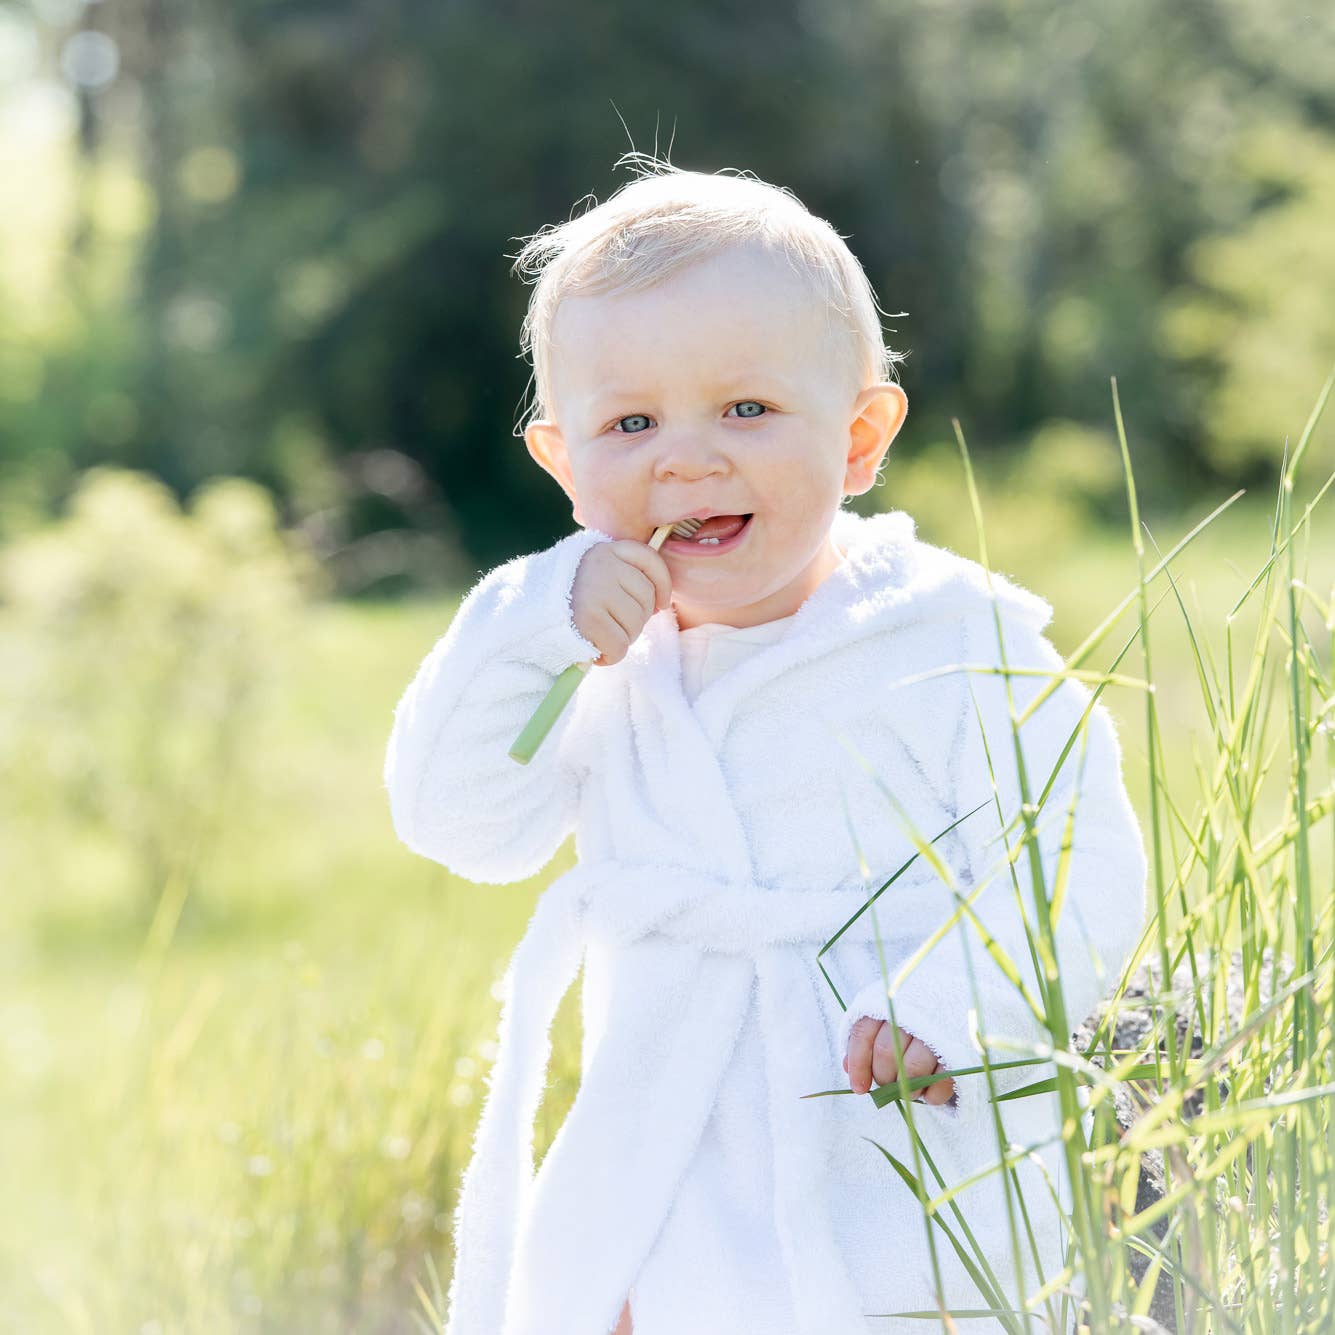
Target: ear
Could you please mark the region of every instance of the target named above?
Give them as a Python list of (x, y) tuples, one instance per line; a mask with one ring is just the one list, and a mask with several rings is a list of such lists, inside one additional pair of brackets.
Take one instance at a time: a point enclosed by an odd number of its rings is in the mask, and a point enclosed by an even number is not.
[(574, 519), (580, 526), (584, 524), (576, 491), (566, 443), (559, 427), (554, 421), (540, 419), (532, 422), (524, 431), (525, 443), (533, 459), (558, 482), (571, 501)]
[(878, 470), (889, 448), (902, 426), (907, 414), (907, 396), (898, 384), (886, 381), (874, 384), (863, 390), (854, 402), (849, 430), (849, 445), (843, 491), (850, 496), (864, 494), (876, 484)]

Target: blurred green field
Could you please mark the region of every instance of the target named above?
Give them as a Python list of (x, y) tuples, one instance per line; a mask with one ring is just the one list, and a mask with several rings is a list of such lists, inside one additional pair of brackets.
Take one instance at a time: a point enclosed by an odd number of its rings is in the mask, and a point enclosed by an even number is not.
[[(993, 564), (1054, 603), (1053, 642), (1068, 654), (1138, 582), (1108, 380), (1133, 388), (1130, 452), (1150, 532), (1164, 552), (1243, 482), (1253, 487), (1173, 563), (1180, 593), (1248, 728), (1223, 762), (1177, 602), (1162, 575), (1149, 588), (1159, 758), (1180, 822), (1153, 789), (1146, 695), (1110, 686), (1129, 787), (1173, 904), (1155, 958), (1181, 950), (1206, 975), (1247, 920), (1250, 947), (1316, 953), (1325, 974), (1227, 1056), (1228, 1106), (1205, 1077), (1203, 1125), (1182, 1117), (1174, 1167), (1193, 1190), (1173, 1203), (1164, 1253), (1204, 1308), (1193, 1329), (1293, 1334), (1335, 1329), (1326, 1211), (1335, 1195), (1335, 818), (1335, 495), (1295, 544), (1305, 640), (1290, 659), (1287, 559), (1277, 566), (1258, 716), (1247, 714), (1260, 596), (1224, 625), (1268, 555), (1280, 465), (1305, 449), (1296, 512), (1335, 469), (1327, 401), (1334, 344), (1335, 23), (1327, 9), (1291, 0), (1232, 0), (1221, 6), (891, 5), (768, 10), (574, 7), (514, 17), (483, 6), (176, 6), (40, 0), (0, 13), (0, 554), (0, 1335), (429, 1331), (451, 1268), (451, 1213), (494, 1050), (497, 980), (542, 888), (574, 851), (522, 886), (471, 887), (396, 842), (380, 777), (395, 702), (456, 609), (449, 586), (567, 522), (567, 502), (515, 437), (532, 388), (514, 243), (620, 188), (638, 147), (702, 171), (747, 171), (789, 189), (847, 240), (877, 292), (912, 405), (871, 505), (909, 510), (923, 538), (978, 556), (955, 436), (968, 423)], [(1137, 1235), (1102, 1159), (1077, 1234), (1117, 1272)], [(577, 991), (558, 1017), (540, 1153), (574, 1097), (580, 1040)], [(1100, 671), (1139, 629), (1134, 601), (1082, 667)], [(1172, 1060), (1154, 1071), (1160, 1109), (1195, 1078)], [(561, 71), (560, 116), (532, 114), (554, 67)], [(1118, 670), (1139, 678), (1147, 666), (1136, 644)], [(1218, 1041), (1218, 1013), (1203, 1004), (1200, 1029)]]
[[(414, 1286), (448, 1281), (450, 1212), (483, 1090), (499, 1006), (492, 989), (544, 883), (574, 857), (568, 843), (546, 874), (507, 889), (471, 887), (396, 843), (380, 779), (394, 703), (456, 606), (445, 600), (399, 605), (317, 603), (292, 624), (292, 646), (257, 707), (239, 782), (219, 786), (215, 845), (191, 874), (153, 888), (151, 924), (93, 843), (58, 825), (0, 830), (0, 867), (6, 887), (0, 1038), (6, 1124), (0, 1169), (10, 1203), (0, 1223), (0, 1283), (11, 1328), (27, 1332), (408, 1331), (427, 1310)], [(1069, 544), (1035, 544), (1019, 508), (987, 512), (991, 562), (1054, 603), (1053, 642), (1067, 654), (1137, 582), (1129, 533), (1089, 530)], [(1172, 566), (1185, 602), (1215, 654), (1222, 654), (1224, 618), (1270, 550), (1270, 502), (1249, 497), (1226, 512)], [(1209, 731), (1179, 613), (1170, 595), (1151, 621), (1158, 706), (1173, 788), (1191, 808), (1193, 738)], [(548, 1145), (573, 1095), (578, 1069), (578, 1004), (572, 989), (557, 1023), (553, 1069), (537, 1143)], [(1119, 723), (1131, 796), (1142, 812), (1145, 794), (1145, 702), (1140, 692), (1109, 688), (1102, 697)], [(1298, 570), (1328, 606), (1335, 579), (1335, 526), (1327, 522), (1297, 549)], [(1103, 668), (1134, 630), (1134, 605), (1086, 666)], [(1164, 552), (1205, 514), (1204, 510), (1149, 526)], [(1314, 885), (1331, 886), (1330, 841), (1317, 841)], [(1235, 653), (1245, 662), (1251, 651), (1246, 613), (1235, 626)], [(1132, 677), (1144, 671), (1138, 646), (1120, 665)], [(955, 543), (920, 519), (921, 537)], [(1318, 647), (1331, 638), (1313, 619), (1308, 630)], [(1275, 777), (1275, 805), (1288, 789), (1284, 774)]]

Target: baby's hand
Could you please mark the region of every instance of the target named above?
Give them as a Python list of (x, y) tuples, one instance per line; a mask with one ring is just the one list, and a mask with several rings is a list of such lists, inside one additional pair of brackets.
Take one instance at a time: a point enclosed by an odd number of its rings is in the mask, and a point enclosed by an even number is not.
[(580, 562), (571, 591), (572, 616), (579, 632), (602, 652), (594, 665), (609, 666), (621, 661), (652, 615), (671, 604), (671, 576), (665, 560), (648, 544), (626, 539), (597, 543), (586, 552)]
[[(882, 1086), (898, 1079), (894, 1032), (890, 1023), (863, 1015), (853, 1026), (849, 1036), (848, 1051), (843, 1064), (850, 1077), (850, 1087), (856, 1093), (868, 1093), (873, 1080)], [(905, 1076), (910, 1079), (943, 1070), (933, 1052), (924, 1044), (901, 1027), (898, 1032), (904, 1052)], [(918, 1089), (913, 1098), (935, 1106), (954, 1101), (954, 1079), (944, 1078)]]

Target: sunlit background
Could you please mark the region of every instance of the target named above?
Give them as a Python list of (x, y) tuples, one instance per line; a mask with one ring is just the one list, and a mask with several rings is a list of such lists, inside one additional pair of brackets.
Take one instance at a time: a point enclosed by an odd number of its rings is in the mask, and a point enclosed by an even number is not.
[[(395, 842), (379, 774), (395, 701), (478, 573), (571, 531), (569, 504), (514, 434), (531, 386), (517, 340), (528, 291), (508, 270), (518, 239), (630, 179), (615, 160), (633, 147), (696, 169), (743, 168), (790, 189), (848, 239), (877, 289), (911, 409), (877, 488), (853, 508), (910, 510), (923, 538), (978, 557), (955, 422), (980, 482), (990, 561), (1054, 603), (1053, 642), (1068, 652), (1137, 584), (1137, 561), (1111, 387), (1116, 378), (1150, 562), (1242, 489), (1174, 568), (1186, 606), (1217, 627), (1269, 555), (1278, 481), (1335, 361), (1335, 22), (1328, 7), (1292, 0), (1197, 3), (741, 3), (728, 6), (300, 3), (43, 0), (0, 4), (0, 1175), (0, 1324), (17, 1331), (394, 1331), (418, 1329), (450, 1267), (449, 1217), (493, 1049), (498, 976), (545, 878), (504, 891), (467, 886)], [(1201, 712), (1188, 638), (1170, 599), (1155, 664), (1169, 766), (1189, 776)], [(575, 997), (562, 1010), (543, 1136), (558, 1126), (578, 1075)], [(1136, 801), (1144, 791), (1143, 696), (1110, 690)], [(1307, 585), (1330, 599), (1335, 537), (1328, 504), (1299, 546)], [(1335, 422), (1312, 432), (1295, 492), (1298, 513), (1335, 466)]]

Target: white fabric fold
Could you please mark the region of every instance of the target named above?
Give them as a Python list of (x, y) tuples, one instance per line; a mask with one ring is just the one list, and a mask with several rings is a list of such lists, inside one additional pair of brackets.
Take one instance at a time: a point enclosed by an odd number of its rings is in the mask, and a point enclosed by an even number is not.
[[(566, 1120), (536, 1176), (533, 1170), (533, 1131), (550, 1057), (550, 1028), (563, 997), (578, 973), (587, 942), (598, 939), (627, 949), (654, 936), (701, 952), (708, 970), (708, 1043), (683, 1045), (690, 1072), (661, 1067), (661, 1090), (639, 1090), (639, 1103), (673, 1107), (673, 1120), (690, 1131), (675, 1147), (664, 1187), (670, 1194), (708, 1114), (732, 1043), (719, 1041), (719, 1032), (736, 1036), (753, 988), (757, 986), (768, 1062), (780, 1089), (817, 1084), (828, 1069), (829, 1053), (816, 1028), (785, 1023), (811, 978), (792, 946), (809, 944), (812, 955), (867, 902), (862, 890), (784, 890), (722, 880), (682, 866), (631, 865), (610, 861), (581, 864), (554, 881), (542, 895), (504, 974), (498, 1051), (457, 1208), (455, 1265), (446, 1335), (534, 1335), (548, 1329), (549, 1298), (535, 1277), (563, 1275), (569, 1284), (561, 1310), (572, 1328), (599, 1330), (610, 1294), (624, 1293), (653, 1238), (611, 1227), (598, 1248), (557, 1228), (569, 1185), (563, 1175), (589, 1163), (586, 1146), (561, 1138), (581, 1134), (577, 1119)], [(775, 1162), (775, 1211), (803, 1335), (862, 1327), (856, 1292), (827, 1226), (812, 1228), (813, 1218), (826, 1210), (821, 1181), (829, 1129), (821, 1127), (824, 1100), (771, 1100), (769, 1105)], [(646, 1183), (629, 1164), (616, 1164), (622, 1136), (635, 1128), (599, 1126), (600, 1181)], [(870, 914), (862, 914), (840, 939), (870, 942), (875, 931)], [(604, 1217), (589, 1207), (587, 1172), (581, 1209), (586, 1219)], [(588, 1072), (580, 1094), (597, 1085), (597, 1071)], [(657, 1220), (660, 1211), (640, 1211), (639, 1217)], [(793, 1245), (799, 1239), (817, 1239), (819, 1246)]]

